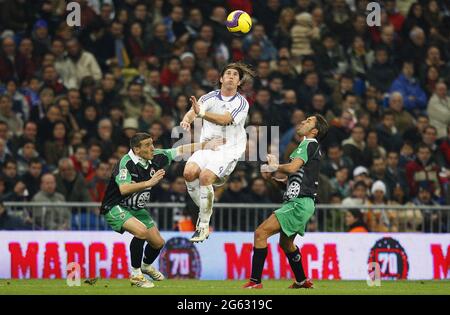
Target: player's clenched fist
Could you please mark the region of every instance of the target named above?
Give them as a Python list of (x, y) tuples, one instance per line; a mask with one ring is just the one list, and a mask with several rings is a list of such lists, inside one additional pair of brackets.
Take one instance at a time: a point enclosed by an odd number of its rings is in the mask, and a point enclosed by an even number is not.
[(158, 184), (160, 180), (164, 177), (165, 173), (166, 172), (162, 169), (161, 169), (156, 172), (155, 173), (150, 180), (147, 181), (149, 187), (152, 187)]

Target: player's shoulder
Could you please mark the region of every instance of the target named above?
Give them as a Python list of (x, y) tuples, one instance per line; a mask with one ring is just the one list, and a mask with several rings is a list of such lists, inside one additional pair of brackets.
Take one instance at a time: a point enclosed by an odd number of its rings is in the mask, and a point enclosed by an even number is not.
[(126, 168), (128, 168), (135, 164), (134, 163), (132, 160), (131, 156), (127, 153), (120, 159), (119, 164), (120, 168), (128, 167)]
[(238, 92), (236, 97), (235, 99), (236, 103), (239, 103), (239, 106), (243, 108), (243, 109), (247, 109), (249, 106), (249, 104), (247, 100), (243, 95)]
[(213, 99), (219, 95), (220, 91), (221, 90), (217, 89), (210, 92), (201, 96), (199, 100), (202, 102), (205, 102), (209, 100)]

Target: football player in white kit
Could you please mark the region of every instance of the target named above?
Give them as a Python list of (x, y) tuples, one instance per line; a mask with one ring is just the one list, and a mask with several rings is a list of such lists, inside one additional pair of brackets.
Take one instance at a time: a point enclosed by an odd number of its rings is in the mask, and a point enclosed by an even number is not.
[(246, 77), (254, 77), (254, 72), (244, 64), (238, 63), (231, 63), (222, 70), (220, 77), (219, 89), (202, 96), (197, 102), (195, 97), (191, 96), (192, 107), (180, 124), (183, 129), (190, 130), (190, 125), (197, 116), (203, 119), (200, 141), (217, 137), (223, 137), (226, 142), (217, 151), (209, 150), (200, 150), (194, 153), (188, 160), (184, 170), (184, 175), (188, 192), (193, 200), (199, 207), (199, 218), (196, 225), (196, 230), (190, 240), (194, 242), (200, 242), (209, 237), (209, 224), (212, 212), (214, 197), (213, 184), (223, 184), (234, 169), (238, 161), (245, 151), (247, 139), (244, 127), (249, 107), (248, 101), (237, 91)]

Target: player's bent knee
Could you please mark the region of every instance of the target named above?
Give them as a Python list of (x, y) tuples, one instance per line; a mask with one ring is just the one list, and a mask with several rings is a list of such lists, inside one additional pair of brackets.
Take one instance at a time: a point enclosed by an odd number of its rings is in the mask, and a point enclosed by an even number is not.
[(196, 180), (198, 177), (198, 173), (196, 169), (192, 167), (193, 168), (190, 168), (186, 167), (183, 173), (183, 175), (186, 181), (190, 182)]
[(255, 241), (262, 241), (268, 238), (267, 237), (267, 236), (263, 229), (257, 228), (254, 233), (254, 237)]

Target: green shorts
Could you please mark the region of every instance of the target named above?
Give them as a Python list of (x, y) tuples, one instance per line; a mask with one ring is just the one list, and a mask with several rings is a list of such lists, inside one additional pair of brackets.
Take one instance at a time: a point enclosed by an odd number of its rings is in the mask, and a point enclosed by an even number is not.
[(284, 203), (281, 208), (277, 209), (274, 213), (280, 224), (282, 231), (289, 237), (296, 234), (304, 235), (307, 223), (313, 214), (314, 214), (315, 208), (314, 200), (309, 197), (302, 197), (300, 198), (296, 198)]
[(153, 220), (148, 211), (144, 209), (140, 209), (136, 210), (117, 205), (110, 209), (110, 211), (105, 214), (105, 218), (107, 222), (111, 227), (115, 231), (122, 234), (124, 233), (123, 224), (130, 218), (134, 217), (144, 224), (148, 229), (152, 228), (155, 224)]

